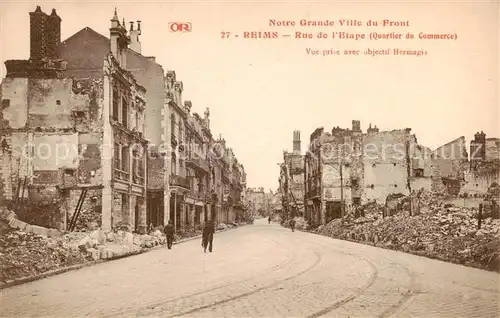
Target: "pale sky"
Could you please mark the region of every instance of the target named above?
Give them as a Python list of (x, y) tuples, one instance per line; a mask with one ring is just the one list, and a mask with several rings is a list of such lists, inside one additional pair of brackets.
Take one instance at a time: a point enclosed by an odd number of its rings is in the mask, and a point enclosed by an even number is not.
[[(154, 57), (167, 70), (174, 70), (184, 85), (183, 99), (193, 101), (193, 111), (202, 114), (206, 106), (210, 108), (213, 135), (222, 134), (246, 169), (248, 186), (262, 186), (267, 190), (277, 188), (279, 172), (277, 163), (282, 161), (282, 150), (292, 150), (293, 129), (301, 130), (302, 151), (308, 147), (310, 134), (321, 125), (329, 132), (333, 126), (351, 128), (351, 119), (359, 119), (364, 132), (370, 122), (384, 131), (410, 127), (420, 143), (433, 149), (462, 135), (469, 141), (477, 131), (483, 130), (490, 137), (499, 137), (499, 7), (498, 0), (487, 1), (419, 3), (415, 1), (403, 3), (367, 1), (353, 3), (345, 2), (229, 2), (225, 1), (167, 2), (156, 1), (142, 2), (22, 2), (0, 3), (0, 43), (1, 77), (5, 76), (4, 61), (10, 59), (27, 59), (29, 55), (29, 12), (35, 10), (37, 3), (48, 14), (54, 7), (62, 19), (62, 41), (87, 26), (108, 37), (111, 16), (116, 5), (120, 20), (142, 20), (142, 54)], [(243, 39), (243, 31), (277, 31), (281, 34), (292, 34), (295, 30), (314, 33), (341, 31), (364, 33), (372, 32), (457, 33), (459, 40), (350, 40), (281, 38), (277, 39)], [(411, 21), (407, 28), (328, 27), (317, 28), (297, 26), (289, 28), (269, 26), (269, 19), (292, 20), (298, 23), (300, 19), (321, 20), (357, 19), (362, 21), (387, 19)], [(308, 56), (305, 49), (375, 49), (395, 48), (428, 50), (428, 56)], [(169, 33), (168, 22), (192, 22), (192, 33)], [(221, 32), (238, 33), (239, 38), (221, 39)]]

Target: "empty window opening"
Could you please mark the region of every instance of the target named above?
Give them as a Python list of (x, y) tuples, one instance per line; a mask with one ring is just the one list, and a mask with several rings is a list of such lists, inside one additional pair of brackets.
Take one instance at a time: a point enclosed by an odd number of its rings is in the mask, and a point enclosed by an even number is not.
[(2, 102), (2, 108), (5, 108), (10, 106), (10, 99), (3, 99)]

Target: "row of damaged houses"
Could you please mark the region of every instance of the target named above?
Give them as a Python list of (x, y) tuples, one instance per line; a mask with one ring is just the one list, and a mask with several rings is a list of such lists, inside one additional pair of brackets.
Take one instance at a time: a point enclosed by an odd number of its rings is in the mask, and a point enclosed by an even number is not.
[(222, 137), (214, 137), (211, 130), (209, 108), (201, 115), (192, 112), (192, 102), (182, 99), (183, 83), (178, 80), (174, 71), (167, 71), (151, 57), (141, 54), (141, 24), (132, 22), (127, 30), (124, 20), (120, 21), (115, 8), (107, 38), (87, 26), (61, 43), (61, 19), (54, 10), (49, 14), (44, 13), (38, 5), (34, 12), (30, 12), (30, 60), (9, 60), (5, 62), (7, 73), (0, 86), (1, 113), (0, 203), (10, 205), (24, 221), (61, 230), (81, 230), (98, 227), (107, 231), (119, 228), (144, 233), (151, 227), (163, 226), (171, 219), (178, 230), (195, 227), (212, 218), (219, 222), (235, 222), (244, 217), (242, 199), (246, 186), (246, 174), (243, 166)]
[(325, 132), (323, 128), (318, 128), (311, 134), (309, 149), (305, 154), (300, 154), (300, 146), (296, 145), (299, 135), (294, 131), (294, 150), (292, 154), (285, 152), (280, 175), (280, 186), (283, 207), (288, 217), (303, 216), (313, 224), (325, 224), (335, 218), (339, 218), (363, 204), (374, 201), (385, 205), (387, 198), (395, 196), (406, 196), (422, 189), (439, 192), (449, 196), (485, 196), (492, 185), (500, 183), (500, 161), (499, 156), (500, 138), (487, 138), (483, 132), (478, 132), (470, 142), (470, 157), (467, 148), (465, 137), (461, 137), (433, 150), (418, 144), (416, 137), (409, 128), (398, 130), (382, 131), (370, 124), (366, 132), (362, 132), (360, 122), (353, 119), (351, 129), (334, 127), (331, 132)]

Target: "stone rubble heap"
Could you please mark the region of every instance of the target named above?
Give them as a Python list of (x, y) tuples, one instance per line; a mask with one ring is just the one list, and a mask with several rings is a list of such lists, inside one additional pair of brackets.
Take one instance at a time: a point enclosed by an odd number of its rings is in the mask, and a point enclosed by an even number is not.
[(383, 247), (419, 254), (452, 262), (494, 270), (500, 270), (500, 220), (488, 218), (482, 220), (481, 230), (477, 229), (478, 208), (466, 208), (444, 203), (442, 197), (430, 192), (422, 192), (420, 198), (421, 210), (419, 215), (411, 216), (405, 208), (404, 199), (401, 200), (402, 209), (392, 216), (382, 217), (383, 206), (371, 203), (363, 207), (365, 211), (364, 217), (355, 218), (351, 215), (347, 216), (343, 222), (338, 219), (316, 229), (316, 232), (327, 236), (362, 242), (367, 242)]
[(32, 233), (28, 233), (13, 229), (8, 226), (6, 222), (0, 220), (0, 265), (2, 270), (0, 272), (0, 281), (4, 282), (8, 280), (25, 276), (30, 276), (57, 269), (87, 262), (88, 261), (87, 252), (69, 249), (64, 237), (56, 238), (45, 237)]
[[(106, 233), (101, 230), (97, 230), (90, 232), (72, 232), (64, 234), (54, 229), (49, 229), (27, 224), (19, 220), (15, 214), (4, 207), (0, 207), (0, 264), (2, 268), (0, 279), (2, 282), (23, 277), (37, 275), (48, 271), (93, 261), (117, 258), (141, 252), (142, 250), (165, 244), (166, 238), (163, 232), (158, 229), (149, 234), (135, 234), (122, 230)], [(201, 234), (199, 230), (192, 230), (176, 234), (176, 240)]]
[[(106, 233), (100, 229), (89, 232), (78, 232), (62, 233), (54, 229), (32, 230), (40, 228), (25, 223), (19, 220), (15, 214), (4, 207), (0, 207), (0, 265), (2, 269), (0, 273), (0, 282), (4, 282), (22, 277), (33, 276), (49, 271), (94, 261), (112, 259), (134, 254), (153, 247), (166, 244), (166, 236), (160, 228), (152, 230), (150, 234), (137, 234), (122, 230)], [(174, 236), (175, 241), (200, 235), (202, 231), (200, 226), (197, 228), (180, 231)], [(228, 225), (221, 223), (216, 230), (224, 230), (236, 226), (232, 224)]]
[(306, 220), (302, 217), (296, 217), (294, 218), (295, 222), (295, 228), (299, 230), (303, 230), (307, 229), (308, 225)]

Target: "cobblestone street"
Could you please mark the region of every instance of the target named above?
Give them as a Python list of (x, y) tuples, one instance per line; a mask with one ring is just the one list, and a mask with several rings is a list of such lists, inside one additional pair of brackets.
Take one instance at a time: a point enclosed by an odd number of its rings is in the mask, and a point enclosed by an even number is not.
[(214, 253), (203, 253), (199, 239), (174, 246), (172, 250), (163, 249), (86, 268), (3, 290), (1, 307), (3, 317), (40, 316), (100, 316), (222, 317), (388, 317), (497, 317), (499, 308), (499, 274), (441, 262), (416, 256), (328, 238), (302, 232), (292, 232), (276, 224), (268, 225), (266, 220), (259, 220), (254, 224), (231, 231), (216, 234), (214, 241)]

